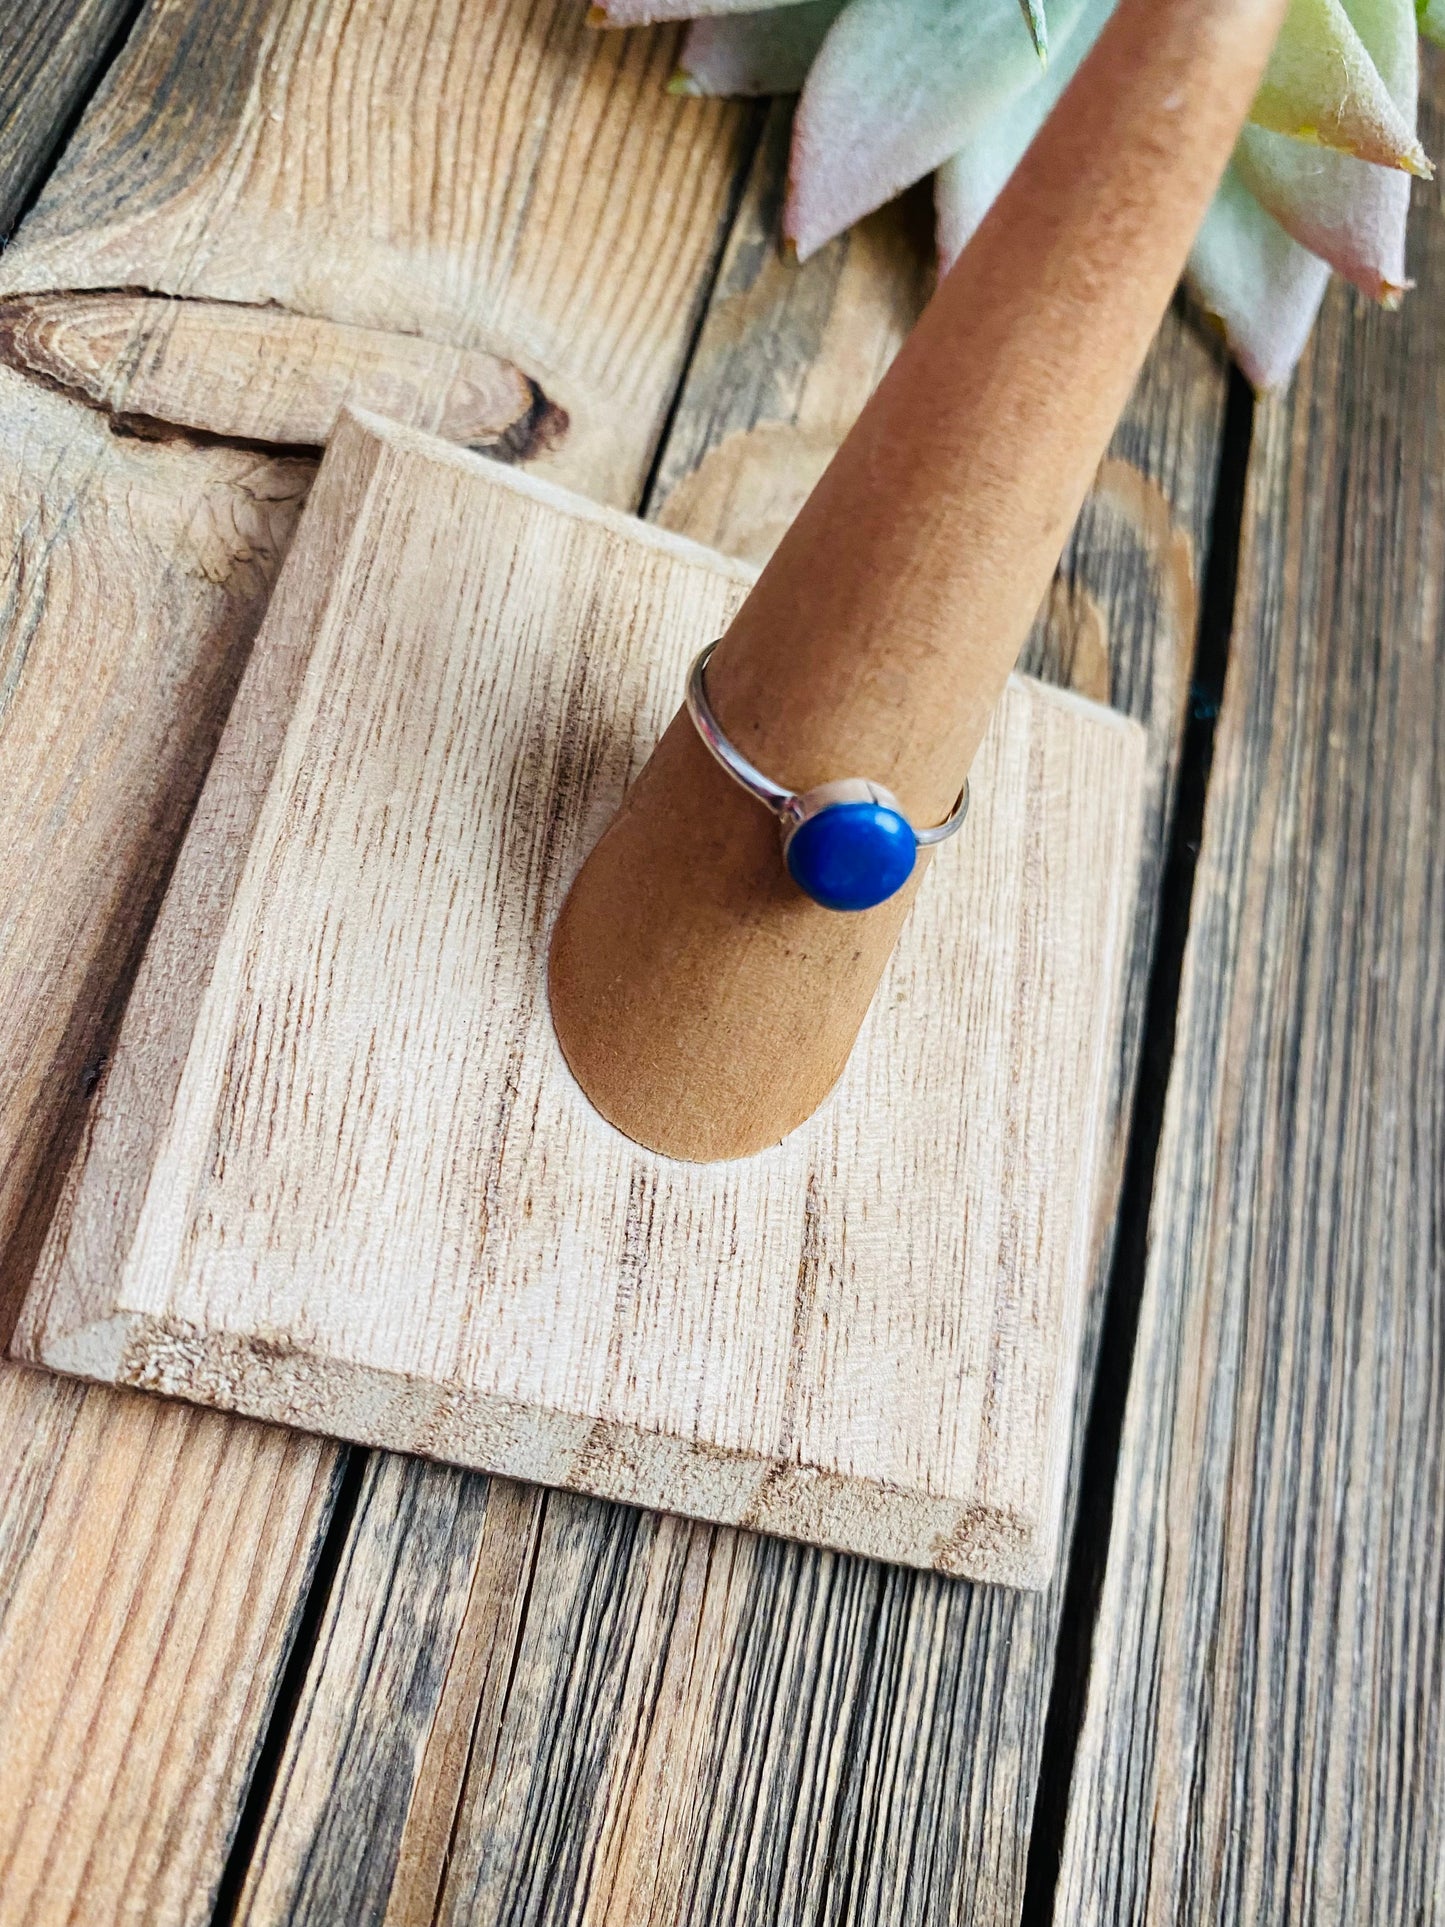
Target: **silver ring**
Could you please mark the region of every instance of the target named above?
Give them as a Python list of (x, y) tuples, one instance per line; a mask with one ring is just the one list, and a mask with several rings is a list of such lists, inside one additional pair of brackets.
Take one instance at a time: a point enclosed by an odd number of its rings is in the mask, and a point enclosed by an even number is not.
[(969, 786), (966, 780), (951, 814), (932, 828), (915, 829), (890, 791), (866, 779), (842, 779), (799, 793), (773, 781), (756, 768), (726, 736), (709, 702), (706, 685), (706, 668), (718, 642), (714, 640), (701, 651), (692, 664), (686, 687), (686, 709), (701, 739), (724, 771), (779, 819), (785, 864), (797, 885), (827, 909), (862, 911), (886, 900), (905, 884), (915, 864), (917, 849), (938, 845), (959, 832), (969, 812)]

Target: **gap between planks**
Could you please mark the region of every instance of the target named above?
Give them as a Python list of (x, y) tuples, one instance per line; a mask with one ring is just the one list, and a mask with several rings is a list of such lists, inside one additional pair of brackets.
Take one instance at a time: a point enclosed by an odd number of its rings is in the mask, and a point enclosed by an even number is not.
[(1246, 380), (1237, 370), (1231, 377), (1190, 702), (1180, 762), (1178, 792), (1160, 893), (1159, 933), (1150, 977), (1141, 1048), (1141, 1067), (1122, 1183), (1118, 1235), (1101, 1319), (1099, 1362), (1082, 1442), (1078, 1515), (1069, 1551), (1019, 1926), (1046, 1927), (1052, 1920), (1109, 1541), (1125, 1408), (1132, 1377), (1146, 1260), (1146, 1242), (1169, 1079), (1173, 1063), (1180, 988), (1213, 756), (1214, 737), (1225, 685), (1239, 574), (1240, 551), (1255, 400)]
[[(1186, 956), (1112, 1532), (1068, 1820), (1056, 1913), (1069, 1921), (1291, 1919), (1397, 1927), (1438, 1918), (1445, 1870), (1445, 1651), (1439, 1606), (1445, 1579), (1445, 1255), (1441, 1244), (1445, 1066), (1445, 589), (1445, 361), (1438, 315), (1445, 292), (1445, 233), (1435, 192), (1415, 193), (1410, 260), (1420, 285), (1398, 314), (1384, 314), (1335, 286), (1291, 391), (1260, 406), (1249, 473), (1240, 595)], [(1428, 55), (1421, 130), (1433, 152), (1445, 137), (1445, 62)]]

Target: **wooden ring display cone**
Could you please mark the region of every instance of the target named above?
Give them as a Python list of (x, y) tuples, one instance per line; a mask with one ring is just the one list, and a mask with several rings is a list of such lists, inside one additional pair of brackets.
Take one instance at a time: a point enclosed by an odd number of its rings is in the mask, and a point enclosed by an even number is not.
[[(720, 723), (754, 765), (798, 790), (857, 775), (891, 789), (916, 825), (938, 821), (957, 797), (1249, 107), (1285, 11), (1284, 0), (1125, 0), (990, 216), (939, 292), (728, 631), (708, 674)], [(577, 879), (556, 927), (549, 964), (552, 1017), (569, 1066), (598, 1111), (635, 1141), (674, 1157), (701, 1161), (746, 1155), (778, 1141), (812, 1114), (840, 1076), (927, 865), (896, 898), (860, 915), (837, 915), (805, 899), (782, 869), (775, 818), (729, 780), (679, 713)]]

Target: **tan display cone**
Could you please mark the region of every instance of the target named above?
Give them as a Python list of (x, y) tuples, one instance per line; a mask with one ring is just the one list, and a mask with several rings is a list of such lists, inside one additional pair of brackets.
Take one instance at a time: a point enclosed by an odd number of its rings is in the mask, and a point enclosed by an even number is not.
[[(843, 776), (865, 776), (890, 788), (919, 826), (947, 815), (1028, 630), (1254, 95), (1284, 12), (1284, 0), (1126, 0), (980, 231), (953, 269), (749, 597), (709, 667), (709, 692), (723, 728), (757, 766), (798, 791)], [(783, 871), (776, 820), (722, 773), (679, 713), (575, 882), (553, 937), (549, 985), (556, 1032), (574, 1075), (600, 1112), (635, 1141), (682, 1159), (743, 1156), (779, 1140), (811, 1114), (839, 1078), (927, 864), (899, 897), (865, 914), (837, 915), (806, 900)]]

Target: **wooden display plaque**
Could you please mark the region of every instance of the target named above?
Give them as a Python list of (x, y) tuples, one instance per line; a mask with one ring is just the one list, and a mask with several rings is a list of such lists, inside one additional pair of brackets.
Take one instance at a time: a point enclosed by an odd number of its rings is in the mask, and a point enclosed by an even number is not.
[(1053, 1566), (1121, 977), (1135, 899), (1144, 733), (1117, 713), (1020, 677), (1011, 681), (972, 772), (974, 814), (931, 871), (845, 1076), (817, 1115), (777, 1147), (733, 1164), (678, 1164), (634, 1146), (594, 1114), (565, 1069), (546, 1010), (547, 937), (569, 882), (677, 705), (689, 657), (727, 625), (753, 577), (743, 566), (409, 429), (343, 415), (275, 594), (103, 1077), (15, 1338), (17, 1355), (54, 1368), (520, 1477), (1014, 1586), (1044, 1585)]

